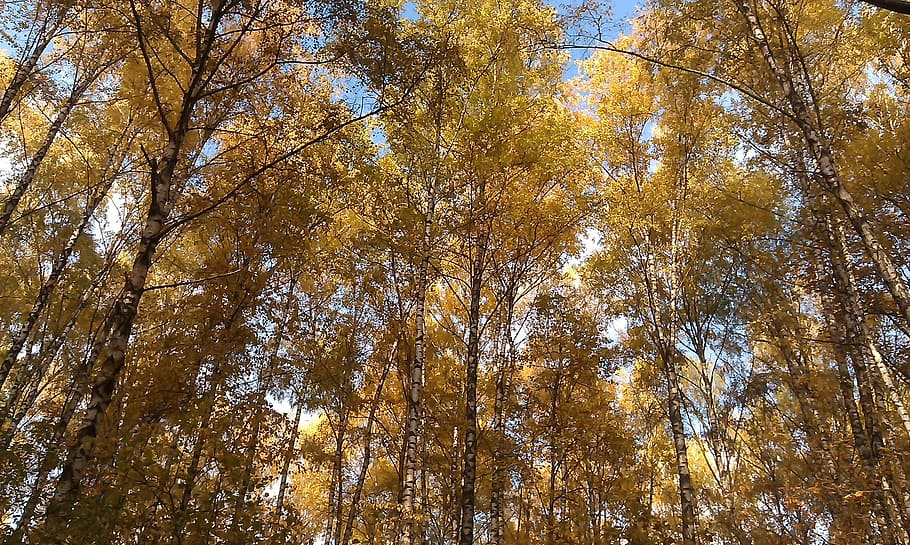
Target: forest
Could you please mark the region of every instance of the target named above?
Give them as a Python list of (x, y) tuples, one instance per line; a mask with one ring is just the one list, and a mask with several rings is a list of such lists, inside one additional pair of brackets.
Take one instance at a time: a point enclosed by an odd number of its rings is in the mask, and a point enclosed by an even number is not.
[(910, 545), (910, 17), (907, 0), (647, 0), (641, 4), (503, 0), (1, 0), (0, 13), (0, 536), (5, 544), (267, 545)]

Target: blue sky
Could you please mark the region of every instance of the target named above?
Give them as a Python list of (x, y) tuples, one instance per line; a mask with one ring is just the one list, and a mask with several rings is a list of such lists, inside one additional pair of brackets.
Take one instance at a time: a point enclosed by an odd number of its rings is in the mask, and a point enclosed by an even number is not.
[[(599, 32), (604, 39), (614, 40), (622, 34), (631, 31), (630, 19), (636, 15), (636, 10), (642, 2), (637, 0), (601, 0), (610, 10), (610, 15), (601, 21), (602, 27)], [(588, 58), (592, 52), (588, 50), (578, 49), (569, 51), (574, 62), (567, 66), (564, 75), (565, 80), (579, 75), (577, 61)], [(580, 31), (587, 34), (598, 34), (597, 30), (593, 28), (589, 31), (584, 30)], [(584, 0), (571, 0), (569, 6), (573, 6)], [(577, 43), (582, 44), (589, 40), (582, 38)], [(558, 6), (563, 9), (567, 7), (565, 3)], [(576, 41), (570, 35), (569, 42)]]
[(614, 17), (618, 19), (627, 19), (633, 15), (634, 15), (636, 7), (641, 3), (634, 0), (618, 0), (611, 3)]

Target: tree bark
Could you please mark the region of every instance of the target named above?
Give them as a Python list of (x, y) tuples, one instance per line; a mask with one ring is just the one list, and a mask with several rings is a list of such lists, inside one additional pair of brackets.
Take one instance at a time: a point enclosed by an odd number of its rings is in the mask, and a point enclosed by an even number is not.
[(466, 363), (465, 402), (465, 421), (461, 500), (461, 515), (459, 537), (459, 545), (473, 545), (475, 502), (476, 463), (477, 453), (477, 387), (480, 345), (480, 310), (486, 254), (487, 234), (481, 234), (471, 264), (470, 293), (468, 320), (468, 331)]
[(41, 56), (50, 44), (57, 36), (63, 24), (67, 14), (74, 4), (69, 1), (64, 2), (53, 2), (51, 6), (52, 12), (43, 17), (34, 43), (22, 62), (17, 64), (13, 77), (0, 98), (0, 124), (8, 117), (12, 107), (13, 102), (20, 93), (25, 84), (35, 71)]
[[(83, 234), (97, 207), (102, 201), (106, 195), (106, 189), (90, 199), (86, 205), (79, 223), (74, 230), (61, 251), (53, 261), (50, 273), (39, 290), (37, 298), (25, 321), (16, 333), (0, 367), (0, 388), (5, 380), (16, 363), (18, 358), (40, 317), (44, 311), (67, 267), (71, 256), (79, 239)], [(6, 430), (8, 426), (10, 413), (20, 394), (25, 381), (22, 376), (16, 380), (0, 410), (0, 429)]]
[(414, 510), (414, 500), (416, 489), (416, 470), (420, 432), (423, 380), (426, 355), (426, 305), (430, 259), (430, 241), (435, 205), (432, 194), (428, 203), (428, 209), (423, 226), (422, 253), (417, 274), (415, 317), (415, 335), (414, 356), (411, 368), (405, 443), (405, 454), (401, 500), (401, 545), (411, 545), (415, 529)]
[(501, 363), (497, 379), (494, 406), (494, 443), (492, 463), (493, 471), (491, 486), (490, 527), (492, 545), (504, 545), (505, 539), (505, 524), (504, 493), (507, 479), (505, 458), (507, 454), (503, 445), (505, 438), (505, 407), (509, 398), (511, 381), (515, 362), (516, 350), (511, 331), (515, 301), (513, 282), (507, 289), (504, 302), (505, 312), (505, 322), (503, 326)]
[(344, 446), (346, 431), (348, 423), (348, 410), (343, 406), (339, 424), (335, 432), (335, 452), (333, 453), (332, 474), (329, 486), (329, 502), (325, 533), (325, 544), (330, 545), (339, 545), (333, 541), (336, 520), (340, 519), (342, 507), (342, 484), (344, 457)]
[[(871, 259), (906, 323), (910, 326), (910, 290), (886, 251), (879, 242), (871, 226), (837, 172), (831, 150), (824, 135), (824, 130), (813, 121), (809, 105), (797, 89), (793, 78), (780, 64), (772, 51), (769, 40), (748, 0), (735, 0), (736, 7), (744, 17), (751, 36), (755, 41), (763, 58), (770, 69), (792, 110), (792, 119), (802, 134), (807, 148), (816, 163), (822, 188), (832, 195), (859, 237), (866, 252)], [(811, 88), (809, 74), (803, 73), (804, 83)]]
[[(160, 122), (167, 132), (167, 143), (157, 161), (149, 158), (151, 192), (144, 225), (131, 268), (125, 279), (124, 285), (113, 307), (111, 318), (111, 333), (99, 365), (80, 427), (70, 446), (52, 499), (47, 509), (45, 525), (48, 535), (58, 542), (65, 540), (65, 529), (68, 523), (68, 512), (74, 508), (79, 497), (84, 474), (94, 460), (94, 447), (125, 363), (126, 353), (135, 319), (156, 250), (166, 232), (165, 227), (181, 188), (174, 178), (175, 170), (180, 159), (196, 105), (210, 80), (205, 75), (220, 23), (232, 3), (223, 1), (216, 6), (204, 22), (204, 13), (196, 13), (200, 33), (189, 79), (176, 120), (172, 124), (164, 110), (159, 111)], [(134, 17), (139, 45), (148, 67), (150, 81), (154, 81), (155, 76), (148, 52), (146, 38), (135, 3), (131, 1), (130, 6)]]
[[(821, 238), (827, 248), (832, 270), (828, 276), (834, 295), (828, 295), (822, 287), (819, 291), (827, 315), (828, 327), (834, 346), (834, 356), (844, 405), (865, 478), (864, 486), (872, 489), (871, 500), (874, 514), (879, 520), (875, 526), (881, 533), (881, 539), (888, 543), (898, 544), (905, 541), (893, 532), (899, 530), (886, 495), (893, 496), (880, 464), (884, 442), (869, 375), (863, 357), (862, 344), (858, 343), (861, 327), (861, 317), (857, 314), (859, 302), (851, 294), (850, 286), (851, 282), (843, 240), (837, 237), (832, 217), (820, 214)], [(862, 415), (854, 399), (855, 386), (858, 390)], [(846, 360), (849, 355), (855, 377), (851, 375)]]
[[(17, 177), (15, 186), (12, 192), (6, 199), (0, 212), (0, 237), (4, 234), (10, 223), (12, 216), (25, 193), (34, 181), (38, 171), (51, 147), (62, 129), (64, 124), (82, 96), (93, 82), (103, 73), (105, 67), (100, 67), (74, 86), (61, 109), (53, 119), (41, 144), (29, 161), (25, 171)], [(1, 387), (9, 372), (6, 359), (0, 366), (0, 385)]]
[[(84, 396), (83, 386), (87, 383), (92, 366), (97, 359), (104, 344), (110, 332), (110, 316), (106, 316), (97, 334), (98, 336), (89, 353), (74, 369), (71, 385), (66, 395), (60, 416), (53, 428), (51, 437), (48, 443), (53, 450), (56, 445), (60, 450), (64, 447), (62, 443), (70, 423), (75, 415), (76, 411)], [(52, 449), (45, 452), (38, 468), (35, 484), (24, 507), (14, 535), (23, 536), (41, 500), (41, 494), (43, 482), (48, 476), (55, 462)], [(63, 342), (55, 344), (54, 352), (58, 351)], [(75, 323), (75, 317), (71, 320)]]
[(559, 400), (562, 378), (562, 354), (557, 362), (558, 367), (554, 375), (550, 403), (550, 411), (548, 427), (549, 441), (548, 449), (549, 453), (548, 496), (546, 515), (546, 545), (557, 545), (556, 525), (557, 479), (561, 462), (558, 451), (559, 435)]
[[(173, 517), (174, 521), (173, 537), (175, 543), (180, 543), (184, 532), (184, 526), (189, 519), (189, 507), (202, 459), (202, 455), (207, 439), (214, 410), (214, 406), (221, 380), (221, 369), (220, 360), (212, 371), (209, 381), (209, 387), (202, 400), (202, 418), (196, 431), (196, 438), (194, 442), (190, 462), (187, 468), (179, 504)], [(229, 322), (233, 322), (233, 317), (239, 313), (235, 312)], [(229, 323), (225, 329), (229, 329)]]
[(65, 525), (64, 512), (72, 508), (78, 496), (84, 473), (93, 458), (94, 443), (105, 418), (108, 407), (112, 400), (120, 374), (124, 366), (127, 347), (156, 248), (163, 234), (164, 224), (174, 205), (170, 197), (173, 182), (172, 178), (186, 132), (186, 126), (172, 138), (163, 155), (160, 168), (152, 171), (152, 192), (144, 229), (135, 256), (132, 267), (113, 309), (111, 335), (91, 391), (89, 404), (84, 413), (82, 423), (75, 440), (70, 448), (51, 503), (48, 508), (48, 529), (58, 534)]
[[(838, 523), (842, 520), (843, 506), (843, 481), (830, 442), (829, 435), (822, 429), (820, 416), (816, 407), (820, 399), (808, 379), (812, 370), (805, 363), (811, 360), (811, 355), (804, 354), (801, 348), (792, 346), (791, 340), (801, 335), (788, 330), (780, 320), (772, 319), (771, 333), (779, 338), (777, 345), (785, 362), (788, 378), (787, 383), (796, 399), (805, 428), (810, 448), (823, 456), (834, 485), (833, 492), (828, 492), (828, 503), (832, 516), (832, 537), (842, 526)], [(823, 487), (827, 491), (831, 487)]]
[(695, 545), (695, 524), (694, 493), (687, 455), (687, 441), (685, 435), (682, 414), (682, 396), (679, 384), (679, 374), (672, 353), (676, 349), (671, 349), (664, 352), (664, 367), (668, 391), (668, 405), (670, 426), (676, 458), (676, 463), (681, 511), (681, 524), (682, 542), (687, 545)]
[[(893, 472), (889, 472), (890, 460), (883, 461), (885, 446), (884, 430), (886, 413), (882, 402), (884, 397), (878, 392), (885, 382), (885, 389), (894, 394), (893, 399), (902, 422), (906, 413), (902, 416), (903, 403), (893, 386), (888, 388), (886, 378), (890, 381), (890, 373), (874, 343), (870, 327), (865, 320), (863, 306), (856, 288), (854, 276), (847, 251), (845, 234), (837, 219), (829, 215), (823, 218), (823, 237), (830, 250), (834, 290), (843, 313), (843, 322), (849, 333), (846, 339), (850, 345), (863, 414), (869, 439), (872, 459), (876, 473), (870, 475), (873, 481), (881, 484), (881, 489), (875, 491), (880, 497), (882, 491), (895, 502), (897, 514), (892, 513), (886, 498), (875, 497), (882, 505), (886, 522), (882, 531), (895, 543), (907, 543), (910, 537), (906, 530), (910, 515), (908, 508), (910, 502), (906, 489), (893, 478)], [(867, 357), (871, 360), (876, 377), (870, 372), (866, 363)], [(893, 525), (894, 517), (901, 518), (902, 525)]]
[[(48, 370), (88, 304), (90, 294), (96, 290), (107, 277), (112, 262), (108, 261), (103, 270), (95, 279), (89, 289), (84, 292), (70, 318), (63, 328), (54, 338), (51, 342), (44, 346), (35, 359), (37, 363), (32, 377), (18, 376), (12, 388), (6, 401), (8, 421), (0, 445), (0, 449), (7, 450), (9, 449), (20, 423), (34, 404), (41, 392), (41, 383)], [(73, 395), (80, 382), (76, 381), (66, 393), (66, 399)], [(79, 364), (76, 368), (75, 376), (85, 380), (85, 374), (78, 370), (85, 365)], [(50, 444), (57, 444), (62, 437), (62, 433), (60, 437), (54, 436)], [(23, 394), (26, 393), (24, 400), (20, 405), (19, 401)], [(67, 402), (64, 402), (64, 415), (66, 412)]]
[(383, 370), (371, 401), (364, 438), (363, 455), (359, 475), (352, 496), (351, 502), (342, 537), (339, 545), (348, 545), (352, 537), (354, 521), (359, 510), (359, 503), (365, 483), (371, 460), (371, 453), (372, 433), (381, 396), (389, 371), (398, 351), (398, 341), (397, 341)]
[(871, 360), (874, 368), (886, 391), (887, 396), (894, 406), (907, 439), (910, 440), (910, 416), (900, 395), (896, 388), (892, 375), (881, 354), (875, 342), (871, 328), (864, 318), (865, 313), (856, 286), (854, 274), (847, 260), (847, 255), (845, 235), (841, 225), (836, 218), (828, 218), (826, 227), (835, 253), (833, 264), (838, 282), (842, 287), (843, 296), (849, 306), (848, 310), (851, 315), (851, 320), (855, 322), (858, 332), (860, 345), (866, 349)]
[(296, 412), (291, 430), (291, 438), (283, 461), (281, 475), (276, 503), (276, 522), (280, 522), (284, 504), (284, 499), (286, 492), (290, 466), (296, 447), (297, 441), (299, 434), (299, 428), (303, 406), (302, 399), (298, 396)]
[(257, 405), (253, 407), (254, 414), (253, 419), (253, 428), (245, 449), (246, 453), (246, 459), (239, 489), (236, 496), (230, 529), (230, 535), (237, 539), (243, 540), (243, 534), (240, 528), (240, 521), (243, 516), (244, 507), (246, 503), (246, 498), (249, 493), (252, 480), (252, 476), (255, 466), (255, 460), (259, 444), (259, 437), (266, 403), (264, 395), (261, 390), (257, 395)]

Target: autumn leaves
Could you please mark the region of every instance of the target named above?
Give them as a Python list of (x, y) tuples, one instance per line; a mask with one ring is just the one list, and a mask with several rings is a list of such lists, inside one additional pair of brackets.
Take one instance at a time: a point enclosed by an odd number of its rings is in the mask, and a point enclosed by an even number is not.
[(0, 322), (9, 334), (0, 374), (4, 530), (13, 542), (256, 543), (662, 543), (907, 543), (910, 420), (907, 413), (905, 236), (907, 232), (908, 26), (894, 14), (842, 8), (824, 1), (651, 3), (627, 36), (591, 52), (576, 78), (565, 82), (564, 25), (556, 8), (533, 2), (296, 3), (228, 0), (215, 2), (29, 2), (2, 6), (18, 30), (10, 30), (0, 120), (10, 166), (0, 216)]

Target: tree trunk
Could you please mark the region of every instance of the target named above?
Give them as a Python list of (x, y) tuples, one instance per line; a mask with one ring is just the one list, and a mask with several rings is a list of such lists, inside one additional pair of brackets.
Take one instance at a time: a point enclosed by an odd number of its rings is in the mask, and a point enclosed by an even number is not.
[[(834, 290), (843, 313), (843, 321), (849, 333), (846, 340), (851, 350), (867, 434), (870, 442), (869, 448), (875, 473), (869, 475), (870, 481), (882, 484), (873, 499), (881, 503), (885, 523), (882, 528), (887, 537), (898, 543), (907, 543), (910, 537), (906, 529), (910, 516), (906, 488), (893, 479), (893, 472), (889, 472), (890, 460), (881, 465), (885, 448), (883, 425), (886, 412), (882, 404), (882, 396), (875, 392), (881, 388), (866, 366), (865, 357), (871, 359), (879, 379), (890, 375), (872, 339), (872, 332), (865, 320), (863, 307), (856, 289), (854, 276), (847, 252), (846, 241), (842, 227), (834, 217), (825, 216), (823, 222), (823, 238), (830, 251)], [(881, 497), (881, 490), (894, 501), (897, 513), (893, 513), (886, 497)], [(895, 395), (898, 407), (904, 407), (899, 395)], [(894, 526), (892, 519), (900, 518), (903, 524)]]
[[(105, 196), (105, 190), (89, 200), (85, 207), (79, 223), (54, 261), (49, 275), (39, 290), (37, 298), (24, 323), (14, 337), (12, 343), (5, 356), (0, 371), (0, 388), (9, 372), (13, 367), (39, 319), (50, 300), (68, 264), (77, 242), (84, 232), (96, 209)], [(11, 389), (0, 410), (0, 426), (4, 434), (8, 428), (10, 413), (19, 396), (25, 383), (24, 377), (19, 377)]]
[(682, 415), (682, 396), (679, 384), (679, 376), (675, 360), (672, 355), (676, 350), (672, 347), (668, 347), (664, 352), (664, 367), (668, 390), (668, 405), (670, 426), (676, 458), (676, 463), (681, 511), (681, 523), (682, 543), (689, 545), (695, 545), (695, 525), (694, 492), (688, 463), (687, 446)]
[(381, 396), (390, 368), (396, 357), (398, 349), (397, 339), (388, 361), (384, 367), (370, 405), (364, 437), (364, 443), (361, 467), (355, 487), (352, 494), (352, 498), (341, 541), (338, 545), (348, 545), (352, 537), (354, 521), (359, 510), (359, 504), (371, 460), (371, 451), (372, 433)]
[[(860, 239), (866, 251), (896, 304), (906, 324), (910, 325), (910, 291), (887, 252), (880, 244), (871, 226), (841, 179), (836, 169), (834, 159), (821, 127), (817, 127), (811, 116), (809, 105), (797, 89), (793, 78), (778, 62), (770, 46), (770, 42), (748, 0), (736, 0), (736, 6), (745, 19), (751, 35), (757, 44), (761, 54), (781, 88), (792, 110), (792, 120), (802, 133), (807, 148), (815, 161), (822, 187), (833, 196)], [(803, 77), (807, 86), (811, 85), (808, 74), (804, 73)]]
[(494, 405), (494, 444), (492, 461), (493, 471), (491, 486), (490, 528), (492, 545), (505, 545), (505, 523), (504, 494), (507, 478), (507, 470), (505, 458), (508, 454), (504, 448), (505, 434), (505, 412), (510, 393), (510, 387), (516, 359), (516, 346), (511, 332), (515, 302), (515, 282), (511, 280), (504, 297), (505, 319), (503, 326), (501, 364), (497, 378)]
[(417, 275), (415, 317), (415, 335), (414, 356), (411, 368), (405, 443), (405, 458), (403, 468), (403, 479), (401, 495), (401, 545), (411, 545), (414, 533), (414, 498), (416, 490), (416, 470), (420, 432), (423, 379), (426, 355), (426, 305), (430, 259), (430, 240), (435, 205), (431, 195), (423, 228), (422, 254)]
[(869, 335), (869, 331), (863, 331), (864, 340), (872, 358), (876, 370), (880, 378), (888, 396), (895, 410), (898, 415), (905, 438), (910, 442), (910, 418), (902, 398), (898, 391), (892, 375), (881, 354), (875, 342)]
[(11, 80), (0, 99), (0, 124), (8, 117), (14, 100), (20, 93), (25, 84), (34, 72), (43, 53), (58, 34), (69, 10), (73, 5), (69, 2), (54, 2), (51, 9), (55, 11), (44, 16), (34, 44), (33, 43), (23, 62), (17, 64), (15, 72)]
[(303, 405), (302, 400), (298, 395), (297, 406), (293, 426), (291, 430), (291, 437), (283, 462), (276, 504), (276, 522), (280, 522), (284, 504), (284, 499), (286, 492), (290, 465), (296, 448), (296, 444), (299, 434), (299, 428)]
[(558, 474), (561, 461), (558, 453), (559, 433), (559, 419), (558, 411), (561, 381), (562, 377), (562, 359), (561, 354), (558, 363), (560, 368), (556, 370), (551, 395), (549, 421), (548, 425), (549, 443), (548, 447), (549, 451), (548, 498), (546, 517), (547, 533), (546, 545), (556, 545), (557, 541), (556, 528), (556, 510), (557, 492), (556, 487)]
[[(212, 79), (206, 73), (219, 67), (220, 59), (211, 66), (211, 56), (222, 20), (236, 2), (219, 2), (206, 13), (196, 13), (197, 35), (193, 60), (190, 64), (190, 74), (175, 118), (171, 120), (165, 110), (159, 107), (159, 121), (167, 136), (167, 142), (157, 161), (146, 156), (150, 169), (150, 196), (144, 224), (131, 267), (113, 306), (109, 323), (111, 332), (103, 352), (80, 427), (68, 448), (66, 458), (56, 484), (55, 492), (46, 510), (45, 531), (51, 542), (65, 542), (70, 513), (78, 502), (85, 474), (95, 459), (95, 445), (106, 419), (106, 413), (117, 389), (118, 380), (123, 369), (132, 329), (157, 247), (166, 233), (166, 225), (181, 189), (174, 176), (197, 104)], [(152, 64), (147, 40), (135, 2), (130, 4), (139, 48), (146, 62), (149, 81), (155, 90), (155, 71)], [(243, 36), (245, 28), (236, 39)]]
[(457, 421), (452, 427), (452, 445), (449, 472), (451, 487), (451, 504), (447, 504), (447, 512), (450, 516), (451, 520), (445, 520), (452, 525), (446, 524), (442, 534), (447, 538), (447, 531), (451, 528), (454, 543), (459, 540), (461, 524), (460, 521), (461, 509), (460, 494), (461, 490), (460, 485), (461, 484), (460, 465), (461, 457), (459, 451), (461, 447), (461, 440), (462, 434)]
[(860, 346), (865, 347), (872, 362), (873, 366), (885, 389), (888, 397), (894, 406), (907, 439), (910, 440), (910, 416), (896, 387), (892, 375), (874, 341), (872, 330), (864, 318), (865, 313), (857, 290), (854, 275), (847, 259), (846, 241), (842, 226), (835, 218), (828, 218), (826, 226), (835, 255), (833, 261), (835, 272), (838, 282), (842, 287), (843, 296), (849, 306), (848, 311), (858, 330)]
[(470, 298), (468, 320), (468, 331), (466, 363), (465, 402), (465, 421), (461, 500), (461, 515), (459, 537), (459, 545), (473, 545), (477, 446), (477, 403), (476, 399), (480, 345), (480, 308), (486, 253), (486, 235), (481, 235), (476, 251), (476, 255), (471, 264)]
[[(43, 482), (48, 476), (56, 461), (53, 452), (64, 448), (63, 441), (70, 423), (84, 395), (83, 386), (87, 383), (92, 366), (97, 359), (110, 331), (110, 319), (107, 315), (98, 333), (99, 336), (86, 358), (77, 365), (58, 420), (54, 426), (48, 444), (52, 446), (45, 452), (39, 465), (35, 483), (25, 504), (15, 534), (20, 538), (25, 533), (32, 518), (41, 500), (41, 492), (43, 488)], [(53, 352), (58, 351), (63, 342), (55, 344)], [(75, 323), (75, 315), (71, 323)], [(54, 357), (49, 354), (48, 358)]]
[[(87, 290), (82, 293), (75, 310), (65, 326), (52, 340), (48, 346), (43, 346), (37, 359), (38, 366), (34, 373), (36, 377), (18, 376), (0, 411), (0, 426), (14, 431), (22, 414), (30, 408), (39, 393), (39, 385), (52, 361), (74, 327), (81, 312), (86, 306), (92, 293), (102, 284), (113, 265), (114, 257), (113, 252), (108, 252), (105, 261), (105, 265)], [(5, 369), (12, 369), (39, 319), (55, 290), (67, 267), (78, 240), (84, 233), (95, 211), (107, 195), (116, 177), (115, 173), (109, 171), (114, 157), (103, 167), (107, 180), (87, 201), (80, 221), (61, 251), (53, 262), (51, 272), (40, 289), (36, 300), (25, 322), (15, 336), (1, 366)], [(29, 382), (33, 383), (32, 394), (19, 410), (15, 408), (24, 389)], [(117, 146), (122, 144), (125, 133), (121, 133)]]
[[(879, 463), (883, 442), (874, 400), (860, 345), (855, 341), (860, 329), (859, 318), (855, 313), (857, 301), (851, 301), (845, 248), (839, 244), (829, 216), (820, 217), (821, 238), (827, 248), (833, 274), (819, 273), (830, 278), (829, 284), (833, 287), (834, 296), (828, 295), (822, 286), (819, 290), (827, 317), (829, 332), (834, 345), (834, 355), (841, 392), (856, 449), (864, 472), (864, 488), (872, 488), (871, 503), (879, 524), (874, 525), (881, 533), (881, 539), (888, 543), (903, 543), (892, 533), (896, 527), (885, 495), (890, 487), (883, 477)], [(861, 415), (855, 401), (854, 387), (858, 387)], [(855, 375), (855, 384), (846, 360), (849, 355)]]
[(203, 405), (202, 419), (196, 431), (196, 438), (184, 481), (181, 498), (174, 516), (174, 530), (173, 537), (175, 543), (180, 543), (184, 532), (184, 526), (189, 519), (189, 507), (202, 459), (202, 455), (209, 429), (219, 382), (220, 382), (220, 370), (217, 366), (212, 373), (209, 389), (204, 398)]
[(328, 545), (339, 545), (333, 542), (335, 524), (336, 520), (340, 518), (340, 514), (342, 509), (342, 477), (344, 457), (344, 443), (348, 421), (348, 411), (343, 406), (338, 427), (335, 433), (335, 451), (333, 455), (332, 475), (329, 486), (329, 501), (328, 512), (325, 535), (325, 543)]
[(507, 388), (507, 369), (503, 366), (497, 378), (494, 405), (494, 422), (493, 429), (495, 437), (494, 452), (492, 463), (493, 471), (491, 486), (490, 529), (491, 534), (490, 539), (492, 545), (504, 545), (504, 510), (505, 466), (503, 458), (506, 453), (501, 444), (504, 440), (505, 426), (504, 407), (508, 399)]
[(240, 488), (237, 492), (230, 529), (230, 535), (239, 542), (247, 542), (240, 528), (240, 521), (243, 515), (244, 508), (251, 484), (252, 476), (255, 466), (255, 460), (259, 444), (259, 438), (266, 402), (261, 390), (257, 397), (258, 405), (254, 407), (253, 426), (251, 435), (245, 449), (246, 453), (246, 462), (241, 479)]
[(339, 545), (342, 537), (342, 530), (344, 518), (343, 516), (344, 482), (343, 478), (344, 460), (344, 451), (342, 445), (341, 456), (339, 459), (337, 486), (337, 504), (336, 513), (331, 545)]
[[(30, 373), (34, 376), (19, 375), (11, 388), (0, 418), (4, 419), (4, 431), (0, 440), (0, 449), (8, 450), (21, 422), (36, 401), (42, 390), (41, 383), (50, 367), (89, 301), (88, 296), (84, 295), (80, 300), (72, 315), (65, 326), (48, 345), (44, 347), (35, 359), (37, 361), (36, 368)], [(81, 371), (85, 363), (77, 365), (74, 375), (83, 381), (87, 378), (86, 373)], [(92, 286), (86, 293), (94, 291), (101, 283), (107, 274), (101, 274), (95, 281)], [(75, 388), (79, 386), (82, 382), (73, 382), (72, 388), (65, 392), (67, 401), (75, 392)], [(63, 437), (53, 439), (50, 444), (55, 444)], [(64, 413), (65, 415), (68, 402), (64, 402)], [(25, 399), (20, 403), (23, 392)]]
[(50, 535), (62, 536), (66, 523), (66, 513), (73, 508), (79, 495), (84, 473), (94, 458), (94, 445), (114, 394), (119, 377), (125, 363), (127, 347), (156, 248), (164, 233), (165, 222), (173, 209), (173, 175), (188, 128), (188, 115), (182, 126), (174, 132), (161, 158), (160, 167), (154, 161), (151, 175), (152, 189), (144, 228), (131, 269), (125, 280), (124, 286), (114, 305), (111, 320), (111, 334), (91, 390), (90, 399), (75, 439), (70, 447), (52, 499), (47, 511), (47, 529)]
[[(67, 457), (57, 482), (56, 490), (47, 510), (46, 529), (58, 541), (65, 540), (64, 531), (67, 524), (67, 512), (73, 509), (79, 496), (85, 471), (94, 459), (94, 446), (116, 389), (118, 380), (123, 369), (130, 337), (156, 249), (165, 233), (165, 224), (171, 213), (180, 188), (175, 185), (174, 174), (188, 133), (195, 105), (203, 93), (203, 88), (208, 82), (203, 73), (215, 40), (217, 28), (229, 4), (221, 2), (206, 21), (205, 36), (197, 44), (196, 57), (176, 122), (172, 124), (162, 111), (160, 120), (168, 135), (167, 143), (158, 160), (149, 159), (150, 175), (150, 198), (144, 226), (131, 268), (112, 310), (110, 335), (91, 392), (89, 403), (84, 413), (81, 426), (67, 452)], [(140, 48), (147, 57), (146, 42), (135, 6), (131, 4), (136, 22)], [(201, 25), (203, 14), (198, 12), (197, 17)]]
[[(789, 331), (778, 319), (772, 319), (772, 332), (777, 334), (778, 344), (786, 366), (788, 380), (787, 384), (796, 399), (805, 428), (810, 448), (823, 456), (830, 475), (833, 486), (825, 486), (821, 488), (827, 491), (827, 502), (832, 518), (832, 535), (842, 528), (843, 498), (843, 484), (838, 466), (830, 444), (829, 435), (822, 429), (821, 420), (816, 407), (820, 399), (812, 387), (809, 378), (811, 371), (804, 362), (811, 361), (811, 356), (803, 354), (801, 349), (791, 346), (791, 339), (800, 337), (800, 334)], [(744, 541), (737, 532), (737, 538), (742, 542)]]
[[(0, 237), (4, 234), (10, 223), (12, 216), (25, 193), (33, 182), (41, 165), (64, 124), (80, 98), (101, 71), (95, 75), (91, 76), (74, 87), (62, 108), (53, 119), (41, 145), (30, 159), (25, 171), (17, 177), (15, 186), (12, 192), (6, 199), (0, 212)], [(9, 367), (5, 359), (0, 368), (0, 385), (1, 387), (9, 372)]]

